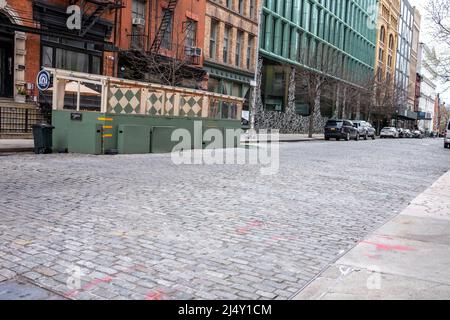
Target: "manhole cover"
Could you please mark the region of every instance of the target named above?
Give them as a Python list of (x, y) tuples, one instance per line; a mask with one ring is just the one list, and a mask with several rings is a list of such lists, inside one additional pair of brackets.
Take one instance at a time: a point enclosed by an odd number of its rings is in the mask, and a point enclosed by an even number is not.
[(64, 298), (49, 291), (35, 285), (17, 280), (10, 280), (8, 281), (0, 282), (0, 300), (63, 300)]

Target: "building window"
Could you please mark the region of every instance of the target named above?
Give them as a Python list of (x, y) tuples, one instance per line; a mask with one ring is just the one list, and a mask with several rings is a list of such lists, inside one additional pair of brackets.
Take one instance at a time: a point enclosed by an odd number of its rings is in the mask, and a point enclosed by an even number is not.
[(252, 60), (252, 55), (254, 43), (254, 36), (249, 35), (248, 41), (247, 52), (246, 63), (247, 69), (250, 69), (252, 64), (251, 62)]
[(229, 48), (229, 44), (230, 32), (231, 28), (228, 26), (226, 26), (225, 29), (224, 35), (223, 52), (223, 61), (224, 63), (228, 63)]
[(72, 71), (96, 74), (101, 74), (102, 68), (102, 52), (95, 50), (95, 46), (90, 43), (79, 41), (75, 41), (54, 37), (41, 36), (42, 45), (41, 64), (42, 65), (47, 67), (58, 68)]
[(379, 62), (382, 63), (384, 62), (384, 50), (381, 48), (379, 48)]
[(144, 45), (144, 35), (146, 11), (146, 2), (142, 0), (132, 0), (132, 19), (136, 19), (132, 25), (131, 43), (131, 47), (137, 49), (142, 49)]
[(394, 44), (394, 39), (392, 33), (389, 37), (389, 49), (391, 49), (392, 51)]
[(226, 4), (227, 8), (232, 9), (232, 5), (233, 1), (231, 0), (226, 0)]
[(211, 20), (210, 39), (209, 56), (211, 59), (215, 59), (216, 58), (217, 46), (217, 35), (218, 25), (217, 21)]
[(241, 57), (242, 43), (243, 33), (242, 31), (238, 31), (237, 35), (236, 44), (235, 65), (239, 67), (241, 63)]
[(196, 34), (197, 36), (197, 21), (191, 19), (187, 19), (186, 24), (186, 38), (185, 43), (187, 48), (192, 48), (196, 47), (197, 43)]
[(249, 13), (251, 19), (252, 17), (252, 19), (256, 16), (255, 7), (255, 0), (250, 0), (250, 9), (249, 7), (250, 12)]
[(244, 13), (244, 1), (242, 0), (238, 0), (238, 8), (239, 14), (243, 15)]
[(384, 44), (385, 42), (385, 30), (384, 26), (382, 26), (380, 32), (380, 42)]
[(168, 9), (163, 9), (162, 14), (163, 17), (166, 13), (169, 14), (169, 21), (168, 26), (163, 36), (162, 43), (161, 41), (161, 46), (162, 48), (171, 50), (172, 42), (173, 19), (173, 14), (172, 12), (167, 10)]

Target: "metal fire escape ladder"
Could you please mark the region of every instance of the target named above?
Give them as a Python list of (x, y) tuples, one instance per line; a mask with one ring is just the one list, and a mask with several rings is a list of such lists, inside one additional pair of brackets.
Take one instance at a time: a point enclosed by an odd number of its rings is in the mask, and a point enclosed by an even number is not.
[[(71, 4), (77, 4), (79, 1), (82, 9), (82, 12), (86, 13), (83, 17), (81, 28), (78, 34), (82, 37), (86, 35), (89, 31), (97, 22), (106, 11), (111, 10), (115, 10), (124, 8), (125, 6), (121, 0), (71, 0)], [(97, 7), (88, 14), (87, 13), (86, 8), (87, 3), (93, 4)]]
[(178, 0), (169, 0), (169, 1), (168, 5), (164, 11), (164, 13), (158, 30), (156, 34), (150, 50), (151, 53), (158, 53), (162, 43), (164, 37), (171, 23), (173, 23), (173, 18), (172, 18), (176, 7), (178, 3)]

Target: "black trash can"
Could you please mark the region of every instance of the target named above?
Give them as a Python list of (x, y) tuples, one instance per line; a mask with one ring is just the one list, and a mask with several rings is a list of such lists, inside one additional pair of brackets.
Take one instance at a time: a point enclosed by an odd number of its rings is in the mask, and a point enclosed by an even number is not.
[(34, 152), (37, 154), (42, 154), (51, 153), (52, 151), (52, 130), (55, 128), (51, 125), (47, 124), (34, 124), (32, 128), (33, 129), (34, 147)]

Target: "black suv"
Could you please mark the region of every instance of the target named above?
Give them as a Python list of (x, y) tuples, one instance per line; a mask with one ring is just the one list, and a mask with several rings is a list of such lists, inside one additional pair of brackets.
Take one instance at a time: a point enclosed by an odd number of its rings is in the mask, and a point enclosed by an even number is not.
[(349, 120), (328, 120), (324, 130), (325, 140), (329, 140), (334, 137), (338, 141), (342, 139), (349, 141), (350, 139), (359, 140), (359, 134), (358, 129), (354, 127), (353, 123)]

